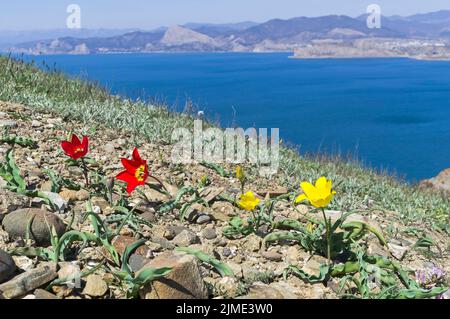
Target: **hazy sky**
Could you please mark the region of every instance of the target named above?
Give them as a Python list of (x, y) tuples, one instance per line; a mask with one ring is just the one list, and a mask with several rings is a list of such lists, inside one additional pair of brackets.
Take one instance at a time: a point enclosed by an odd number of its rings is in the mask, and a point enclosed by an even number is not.
[(450, 0), (67, 0), (0, 0), (0, 30), (19, 30), (65, 28), (67, 16), (66, 9), (69, 4), (77, 4), (81, 6), (82, 12), (82, 28), (121, 28), (136, 27), (146, 29), (190, 22), (206, 22), (217, 23), (247, 21), (261, 22), (274, 18), (287, 18), (299, 16), (317, 16), (329, 14), (344, 14), (352, 16), (356, 16), (365, 12), (368, 5), (373, 3), (380, 4), (383, 15), (407, 15), (435, 11), (445, 9), (450, 10)]

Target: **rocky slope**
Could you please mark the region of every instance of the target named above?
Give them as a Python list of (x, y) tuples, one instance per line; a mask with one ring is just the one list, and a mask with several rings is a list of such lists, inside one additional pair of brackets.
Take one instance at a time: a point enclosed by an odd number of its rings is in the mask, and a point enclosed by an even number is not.
[[(358, 259), (347, 251), (334, 259), (333, 270), (325, 277), (321, 276), (326, 263), (319, 241), (324, 231), (319, 222), (320, 216), (307, 205), (292, 206), (291, 196), (295, 194), (269, 180), (253, 175), (251, 167), (245, 168), (249, 178), (245, 188), (254, 191), (272, 207), (269, 222), (261, 224), (256, 231), (245, 232), (250, 214), (236, 206), (233, 199), (239, 194), (240, 181), (233, 177), (234, 166), (218, 167), (199, 165), (178, 166), (170, 163), (170, 146), (145, 143), (139, 146), (141, 157), (148, 160), (151, 174), (162, 180), (167, 192), (157, 186), (141, 188), (146, 200), (136, 191), (130, 199), (124, 195), (121, 186), (112, 184), (111, 179), (123, 169), (119, 159), (130, 157), (134, 146), (131, 134), (98, 126), (93, 127), (51, 114), (38, 113), (22, 105), (0, 102), (0, 125), (5, 131), (0, 148), (3, 166), (0, 172), (11, 169), (13, 159), (26, 185), (26, 190), (18, 191), (10, 186), (19, 178), (1, 179), (0, 202), (0, 298), (50, 299), (55, 298), (120, 298), (135, 297), (151, 299), (160, 298), (286, 298), (336, 298), (351, 295), (362, 297), (380, 296), (387, 285), (401, 293), (393, 296), (426, 297), (432, 287), (445, 287), (446, 274), (434, 281), (423, 283), (422, 291), (409, 281), (421, 283), (421, 271), (435, 276), (439, 269), (449, 270), (448, 234), (441, 230), (425, 229), (418, 225), (406, 227), (398, 213), (391, 211), (359, 211), (348, 218), (347, 222), (362, 222), (377, 231), (351, 235), (343, 225), (336, 233), (352, 239), (346, 243), (362, 258), (355, 270), (341, 269), (345, 262)], [(91, 171), (91, 186), (85, 189), (82, 170), (68, 162), (59, 145), (70, 130), (90, 136), (90, 147), (88, 165)], [(138, 284), (137, 280), (151, 269), (159, 269), (170, 267), (164, 278)], [(342, 283), (346, 275), (356, 276), (370, 292), (365, 295), (350, 281)], [(341, 212), (327, 211), (326, 215), (334, 221), (341, 217)], [(239, 217), (243, 223), (230, 230), (229, 223)], [(197, 193), (180, 194), (188, 187), (195, 187)], [(86, 235), (86, 242), (79, 236), (66, 241), (75, 232)], [(133, 250), (129, 246), (142, 238), (142, 245)], [(280, 237), (286, 228), (293, 237)], [(377, 264), (372, 264), (369, 256), (376, 256)], [(186, 253), (185, 247), (195, 250), (195, 257), (190, 250)], [(369, 269), (376, 270), (367, 278)], [(366, 268), (363, 260), (372, 266)], [(378, 262), (388, 265), (384, 269)]]

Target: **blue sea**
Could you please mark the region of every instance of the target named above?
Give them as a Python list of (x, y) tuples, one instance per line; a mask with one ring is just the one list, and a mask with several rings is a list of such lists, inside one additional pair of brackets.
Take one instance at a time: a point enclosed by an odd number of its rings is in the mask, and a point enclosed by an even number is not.
[(280, 128), (280, 138), (299, 147), (301, 153), (325, 152), (344, 155), (351, 154), (369, 166), (390, 171), (411, 181), (432, 177), (450, 166), (450, 62), (438, 61), (418, 61), (406, 59), (346, 59), (304, 60), (288, 59), (289, 53), (262, 54), (238, 53), (220, 54), (142, 54), (27, 57), (39, 63), (44, 62), (72, 75), (97, 81), (115, 93), (133, 98), (158, 99), (179, 110), (184, 108), (186, 100), (190, 100), (211, 119), (220, 121), (223, 126), (237, 125), (244, 128)]

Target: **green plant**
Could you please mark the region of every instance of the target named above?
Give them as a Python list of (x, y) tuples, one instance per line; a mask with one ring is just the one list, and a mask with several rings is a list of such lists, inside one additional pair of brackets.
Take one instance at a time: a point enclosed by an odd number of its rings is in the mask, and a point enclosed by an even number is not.
[(199, 250), (194, 249), (187, 247), (179, 247), (174, 250), (187, 253), (194, 256), (203, 262), (207, 263), (214, 267), (221, 275), (222, 276), (229, 276), (234, 277), (234, 274), (231, 268), (225, 264), (220, 262), (220, 261), (206, 254)]
[(144, 238), (126, 247), (121, 260), (121, 270), (112, 272), (119, 280), (124, 283), (126, 287), (126, 294), (127, 298), (133, 298), (137, 297), (140, 289), (144, 286), (152, 281), (165, 276), (172, 270), (168, 267), (158, 268), (157, 269), (151, 268), (146, 268), (142, 270), (137, 274), (134, 274), (128, 264), (129, 257), (134, 251), (145, 243)]

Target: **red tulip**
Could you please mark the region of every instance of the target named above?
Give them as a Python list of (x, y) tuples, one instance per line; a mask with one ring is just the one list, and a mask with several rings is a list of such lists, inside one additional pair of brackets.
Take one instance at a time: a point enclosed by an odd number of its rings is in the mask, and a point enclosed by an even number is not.
[(67, 155), (73, 159), (76, 160), (85, 156), (88, 152), (88, 137), (84, 136), (82, 142), (80, 142), (79, 138), (74, 134), (72, 134), (72, 138), (71, 141), (65, 141), (61, 142), (61, 146), (65, 153)]
[(123, 158), (121, 160), (125, 170), (117, 175), (116, 178), (127, 183), (127, 191), (130, 195), (136, 187), (140, 185), (144, 185), (149, 175), (147, 161), (141, 159), (141, 158), (136, 147), (133, 152), (131, 160)]

